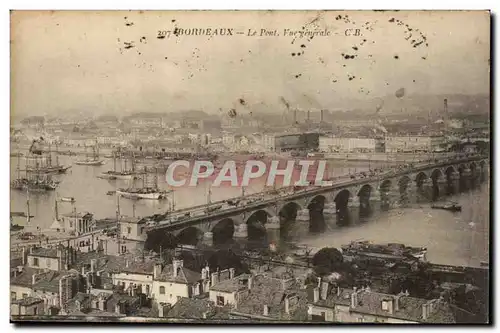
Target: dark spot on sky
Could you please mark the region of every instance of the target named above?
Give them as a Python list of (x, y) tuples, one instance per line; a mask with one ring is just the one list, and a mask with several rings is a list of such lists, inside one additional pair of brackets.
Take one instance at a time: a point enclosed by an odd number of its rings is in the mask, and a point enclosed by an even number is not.
[(422, 57), (423, 60), (426, 60), (426, 57)]
[(165, 57), (165, 59), (168, 59), (168, 57)]
[(412, 81), (415, 83), (415, 80)]
[(171, 22), (174, 23), (177, 21), (174, 19), (172, 19)]
[(174, 35), (179, 36), (179, 29), (176, 27), (175, 26), (173, 33)]
[(240, 98), (239, 101), (240, 104), (244, 106), (245, 104), (246, 106), (246, 101), (242, 98)]
[(125, 16), (124, 18), (126, 21), (127, 17), (127, 16)]
[(295, 75), (295, 78), (297, 78), (301, 77), (302, 74), (299, 74)]
[(138, 55), (142, 55), (142, 53), (140, 52), (138, 52)]
[(399, 57), (400, 56), (396, 55), (395, 54), (394, 59), (399, 59)]
[(336, 83), (338, 81), (336, 80), (332, 80), (333, 83)]
[(359, 48), (355, 46), (353, 47), (352, 48), (352, 49), (357, 51), (358, 49)]
[(389, 19), (389, 23), (390, 21), (391, 23), (395, 21), (395, 20), (396, 19), (393, 18)]
[(343, 66), (344, 67), (346, 67), (345, 63)]
[(297, 55), (295, 53), (291, 53), (292, 57), (293, 56)]
[(124, 24), (127, 26), (131, 26), (135, 23), (131, 22), (128, 22)]
[(307, 47), (303, 44), (299, 47), (303, 48)]

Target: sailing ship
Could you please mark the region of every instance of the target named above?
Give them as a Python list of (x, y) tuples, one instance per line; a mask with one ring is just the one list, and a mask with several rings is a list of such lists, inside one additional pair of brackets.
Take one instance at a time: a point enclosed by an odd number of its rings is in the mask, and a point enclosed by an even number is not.
[(137, 179), (138, 174), (135, 169), (135, 157), (132, 158), (132, 166), (131, 170), (127, 170), (127, 159), (120, 159), (121, 162), (124, 163), (124, 168), (123, 165), (121, 171), (117, 171), (116, 166), (116, 154), (113, 154), (113, 170), (111, 170), (104, 172), (97, 177), (99, 178), (113, 180), (119, 179), (122, 180), (133, 180)]
[(95, 146), (92, 147), (93, 153), (92, 159), (91, 157), (90, 159), (87, 153), (87, 147), (85, 147), (86, 155), (86, 159), (84, 160), (80, 160), (75, 163), (78, 165), (98, 166), (104, 165), (103, 164), (105, 163), (104, 160), (99, 159), (99, 149), (97, 141), (96, 142)]
[(156, 200), (165, 199), (170, 191), (164, 191), (159, 189), (157, 180), (158, 178), (156, 173), (153, 178), (152, 176), (153, 181), (151, 183), (149, 180), (149, 174), (146, 169), (142, 178), (143, 182), (142, 187), (138, 188), (131, 187), (126, 189), (122, 188), (116, 190), (116, 194), (123, 197), (131, 199), (145, 199)]
[(44, 152), (39, 145), (44, 141), (43, 136), (38, 140), (33, 140), (32, 144), (29, 149), (26, 166), (26, 171), (35, 171), (39, 173), (54, 174), (62, 174), (68, 172), (66, 171), (72, 167), (69, 166), (60, 165), (58, 157), (57, 144), (56, 147), (56, 160), (54, 166), (52, 163), (52, 153), (50, 145), (46, 155), (44, 158)]
[(38, 169), (27, 169), (24, 177), (21, 177), (20, 171), (20, 161), (18, 156), (17, 175), (16, 179), (11, 182), (11, 188), (15, 190), (27, 190), (39, 192), (50, 191), (54, 190), (58, 187), (58, 182), (52, 180), (51, 176), (45, 172)]

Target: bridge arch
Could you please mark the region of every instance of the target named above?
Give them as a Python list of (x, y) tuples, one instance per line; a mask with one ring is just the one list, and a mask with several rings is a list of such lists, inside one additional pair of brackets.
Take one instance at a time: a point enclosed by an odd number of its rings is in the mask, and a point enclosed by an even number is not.
[(416, 175), (415, 180), (416, 186), (418, 189), (422, 189), (424, 183), (427, 178), (428, 180), (428, 177), (426, 173), (424, 172), (420, 172)]
[(267, 234), (265, 225), (267, 222), (270, 216), (266, 210), (261, 209), (256, 211), (249, 215), (245, 222), (247, 224), (248, 240), (252, 241), (265, 240)]
[(486, 180), (487, 168), (486, 162), (485, 160), (481, 160), (479, 163), (480, 181), (480, 182), (484, 182)]
[(454, 185), (454, 176), (457, 171), (454, 166), (448, 166), (444, 171), (444, 176), (446, 180), (447, 187), (446, 191), (446, 195), (450, 195), (454, 194), (455, 190)]
[(348, 206), (349, 200), (352, 196), (351, 192), (347, 189), (344, 189), (339, 192), (336, 195), (334, 200), (336, 205), (337, 215), (336, 213), (337, 220), (337, 224), (340, 225), (345, 225), (349, 224), (350, 219)]
[(374, 189), (372, 185), (370, 184), (366, 184), (362, 186), (361, 187), (357, 193), (357, 197), (359, 198), (360, 208), (359, 212), (360, 216), (367, 216), (371, 212), (370, 201), (371, 194), (373, 193)]
[(315, 210), (322, 211), (326, 202), (327, 202), (327, 198), (323, 195), (317, 195), (307, 201), (306, 205), (307, 209), (311, 210)]
[(204, 233), (199, 228), (192, 226), (186, 228), (181, 230), (177, 235), (177, 242), (182, 245), (196, 245), (203, 239), (203, 235)]
[(231, 218), (224, 218), (216, 223), (211, 230), (213, 234), (213, 245), (219, 245), (228, 243), (233, 240), (235, 229), (235, 221)]
[(442, 171), (437, 168), (432, 170), (431, 174), (432, 186), (432, 190), (431, 199), (432, 201), (436, 201), (439, 197), (439, 196), (444, 194), (445, 193), (440, 193), (440, 189), (439, 185), (440, 181), (442, 181), (444, 177)]

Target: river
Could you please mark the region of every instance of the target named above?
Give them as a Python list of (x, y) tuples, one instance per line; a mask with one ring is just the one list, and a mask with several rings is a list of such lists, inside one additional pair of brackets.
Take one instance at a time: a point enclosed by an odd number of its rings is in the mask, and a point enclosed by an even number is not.
[[(426, 246), (428, 250), (428, 259), (435, 263), (478, 266), (481, 261), (488, 261), (489, 252), (489, 205), (483, 203), (489, 203), (489, 183), (483, 183), (480, 187), (465, 193), (457, 194), (452, 199), (462, 204), (462, 213), (455, 213), (431, 209), (428, 204), (417, 207), (393, 209), (389, 211), (374, 210), (373, 214), (367, 219), (359, 219), (356, 213), (352, 213), (352, 219), (348, 226), (338, 227), (335, 218), (325, 218), (326, 231), (319, 234), (310, 234), (304, 222), (299, 227), (300, 232), (292, 237), (299, 243), (318, 248), (329, 246), (338, 247), (353, 240), (363, 239), (378, 242), (394, 242), (417, 246)], [(79, 212), (87, 211), (93, 213), (96, 218), (114, 217), (116, 213), (116, 199), (114, 195), (107, 195), (106, 192), (131, 185), (126, 181), (110, 181), (97, 178), (100, 173), (112, 169), (113, 162), (109, 158), (104, 166), (80, 166), (73, 163), (80, 157), (70, 156), (59, 156), (60, 164), (73, 165), (68, 174), (53, 176), (61, 182), (55, 192), (30, 194), (30, 214), (35, 216), (27, 226), (24, 218), (14, 218), (14, 223), (25, 225), (27, 231), (49, 228), (55, 216), (55, 202), (56, 194), (60, 197), (75, 197), (75, 203), (59, 203), (59, 214), (71, 213), (74, 207)], [(125, 199), (120, 199), (120, 214), (125, 215), (145, 216), (169, 210), (174, 200), (176, 209), (207, 203), (208, 181), (196, 187), (187, 187), (177, 188), (170, 200), (160, 201), (132, 201)], [(350, 162), (334, 161), (329, 164), (329, 172), (336, 175), (346, 174), (353, 171), (365, 171), (369, 168), (366, 162)], [(211, 188), (211, 202), (241, 196), (241, 188), (225, 186)], [(11, 190), (11, 211), (26, 211), (26, 193)], [(248, 194), (259, 192), (266, 188), (263, 180), (251, 183), (244, 191)], [(17, 158), (11, 157), (11, 179), (16, 177)], [(163, 176), (159, 176), (159, 186), (164, 189), (169, 189)], [(23, 169), (23, 157), (19, 161)], [(372, 163), (371, 168), (378, 164)]]

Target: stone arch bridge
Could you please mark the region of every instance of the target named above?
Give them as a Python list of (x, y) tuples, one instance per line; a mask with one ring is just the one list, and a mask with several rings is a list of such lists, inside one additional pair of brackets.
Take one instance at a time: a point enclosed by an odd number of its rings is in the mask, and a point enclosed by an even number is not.
[(162, 222), (148, 228), (147, 232), (168, 232), (174, 234), (181, 244), (195, 245), (202, 241), (210, 245), (223, 243), (230, 239), (238, 238), (249, 239), (259, 237), (259, 230), (272, 229), (280, 230), (291, 221), (301, 219), (309, 222), (313, 220), (310, 216), (315, 213), (322, 213), (328, 209), (340, 213), (348, 211), (350, 207), (359, 207), (360, 211), (379, 204), (382, 209), (396, 205), (414, 202), (434, 201), (441, 197), (461, 191), (465, 191), (488, 179), (488, 157), (471, 157), (466, 159), (443, 162), (395, 170), (374, 176), (361, 179), (352, 179), (326, 187), (316, 187), (257, 201), (229, 209), (216, 211), (198, 216), (185, 218), (176, 222)]

